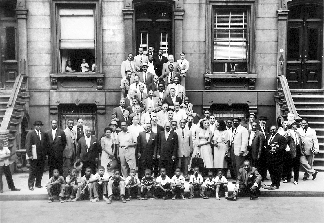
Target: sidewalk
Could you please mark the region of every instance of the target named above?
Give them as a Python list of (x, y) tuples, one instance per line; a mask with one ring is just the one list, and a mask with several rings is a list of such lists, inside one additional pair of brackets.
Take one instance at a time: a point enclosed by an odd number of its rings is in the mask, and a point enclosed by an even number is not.
[[(319, 172), (315, 181), (311, 180), (304, 181), (302, 180), (303, 174), (301, 171), (300, 174), (299, 185), (294, 185), (292, 182), (288, 183), (281, 183), (280, 189), (271, 191), (261, 188), (261, 196), (266, 197), (324, 197), (324, 172)], [(34, 191), (30, 191), (27, 185), (28, 177), (28, 173), (18, 173), (13, 175), (13, 179), (16, 187), (22, 190), (14, 193), (8, 189), (7, 183), (5, 178), (3, 175), (4, 193), (0, 194), (0, 201), (4, 201), (8, 200), (12, 201), (37, 200), (47, 200), (47, 193), (45, 185), (48, 181), (48, 171), (43, 176), (42, 184), (43, 188), (35, 188)], [(271, 182), (266, 180), (263, 184), (269, 185)], [(229, 186), (235, 185), (230, 183)]]

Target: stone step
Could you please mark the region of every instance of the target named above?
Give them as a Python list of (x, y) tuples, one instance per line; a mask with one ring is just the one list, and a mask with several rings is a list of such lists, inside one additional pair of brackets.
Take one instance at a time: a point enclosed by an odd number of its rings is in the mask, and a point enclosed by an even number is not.
[(298, 102), (294, 102), (295, 106), (297, 110), (300, 108), (304, 108), (302, 107), (309, 108), (324, 108), (324, 103), (320, 102), (308, 102), (296, 101)]
[(324, 158), (319, 158), (315, 157), (314, 159), (314, 163), (313, 164), (315, 169), (316, 167), (317, 166), (323, 166), (324, 168)]
[(318, 102), (323, 103), (324, 101), (324, 95), (292, 95), (292, 98), (295, 103), (298, 102)]
[(297, 95), (295, 94), (300, 95), (319, 95), (324, 94), (324, 90), (322, 89), (292, 89), (290, 90), (292, 94)]

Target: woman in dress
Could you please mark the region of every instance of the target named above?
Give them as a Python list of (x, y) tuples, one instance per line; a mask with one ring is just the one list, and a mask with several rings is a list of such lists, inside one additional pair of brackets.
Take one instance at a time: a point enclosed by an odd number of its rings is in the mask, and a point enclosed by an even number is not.
[(114, 159), (115, 161), (113, 146), (113, 141), (111, 135), (112, 131), (110, 127), (108, 127), (104, 129), (105, 135), (101, 139), (102, 154), (101, 157), (101, 164), (106, 170), (108, 173), (108, 169), (107, 167)]
[(212, 155), (211, 142), (212, 134), (210, 130), (209, 129), (210, 122), (207, 119), (200, 122), (200, 127), (201, 128), (197, 129), (196, 136), (196, 145), (198, 148), (199, 153), (204, 162), (204, 166), (208, 169), (213, 168), (213, 159)]
[(215, 130), (213, 138), (214, 150), (214, 168), (222, 169), (227, 168), (227, 164), (225, 160), (225, 154), (227, 154), (229, 150), (229, 143), (230, 139), (229, 138), (229, 134), (227, 130), (226, 129), (226, 125), (224, 121), (220, 119), (217, 130)]

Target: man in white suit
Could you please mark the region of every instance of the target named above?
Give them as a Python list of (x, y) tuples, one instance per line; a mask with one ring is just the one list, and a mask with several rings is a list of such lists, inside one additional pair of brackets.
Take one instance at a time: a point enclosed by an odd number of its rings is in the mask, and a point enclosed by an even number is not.
[(235, 170), (236, 177), (238, 176), (239, 170), (244, 161), (247, 154), (248, 138), (249, 137), (248, 130), (240, 124), (241, 119), (237, 118), (233, 118), (233, 125), (232, 144), (232, 149), (231, 147), (232, 152), (231, 156), (232, 160), (232, 164)]
[(185, 128), (186, 124), (186, 120), (182, 119), (181, 121), (180, 119), (180, 128), (177, 128), (176, 132), (178, 136), (178, 167), (181, 168), (181, 172), (182, 170), (184, 176), (188, 176), (188, 166), (190, 161), (190, 157), (193, 151), (193, 144), (192, 135), (191, 131), (187, 128)]
[(305, 170), (303, 180), (307, 180), (310, 174), (312, 175), (314, 181), (318, 172), (313, 169), (313, 163), (315, 154), (319, 152), (319, 146), (318, 141), (315, 130), (308, 127), (308, 123), (306, 120), (302, 120), (301, 124), (301, 128), (298, 129), (299, 134), (300, 134), (303, 146), (301, 155), (300, 160), (302, 166)]
[(132, 71), (130, 72), (135, 73), (136, 71), (136, 66), (134, 60), (133, 54), (131, 53), (129, 53), (127, 58), (126, 60), (122, 62), (121, 67), (121, 75), (123, 79), (126, 75), (126, 71)]
[(134, 57), (134, 60), (137, 72), (138, 71), (140, 71), (142, 66), (144, 63), (148, 63), (148, 56), (143, 54), (143, 49), (141, 46), (138, 51), (140, 53)]
[(67, 177), (69, 173), (73, 166), (73, 162), (75, 158), (76, 152), (76, 135), (73, 129), (74, 121), (72, 120), (68, 120), (67, 126), (64, 132), (66, 136), (66, 144), (65, 148), (63, 152), (63, 177)]

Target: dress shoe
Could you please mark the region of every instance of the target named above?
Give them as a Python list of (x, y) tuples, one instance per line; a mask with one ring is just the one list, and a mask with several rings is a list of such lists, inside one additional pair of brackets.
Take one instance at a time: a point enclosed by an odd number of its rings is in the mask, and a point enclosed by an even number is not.
[(29, 190), (33, 191), (34, 189), (34, 187), (29, 187)]
[(16, 188), (12, 188), (11, 191), (20, 191), (21, 189)]
[(297, 185), (299, 183), (296, 181), (294, 181), (294, 185)]
[(44, 186), (38, 185), (34, 187), (41, 188)]
[(274, 186), (270, 186), (270, 187), (266, 189), (270, 190), (275, 190), (277, 188)]
[(283, 183), (287, 183), (289, 182), (285, 179), (284, 181), (283, 179)]
[(305, 176), (303, 177), (303, 181), (305, 181), (309, 179), (307, 178), (309, 177)]
[(314, 175), (313, 173), (312, 176), (312, 180), (315, 180), (318, 173), (318, 171), (315, 171)]

